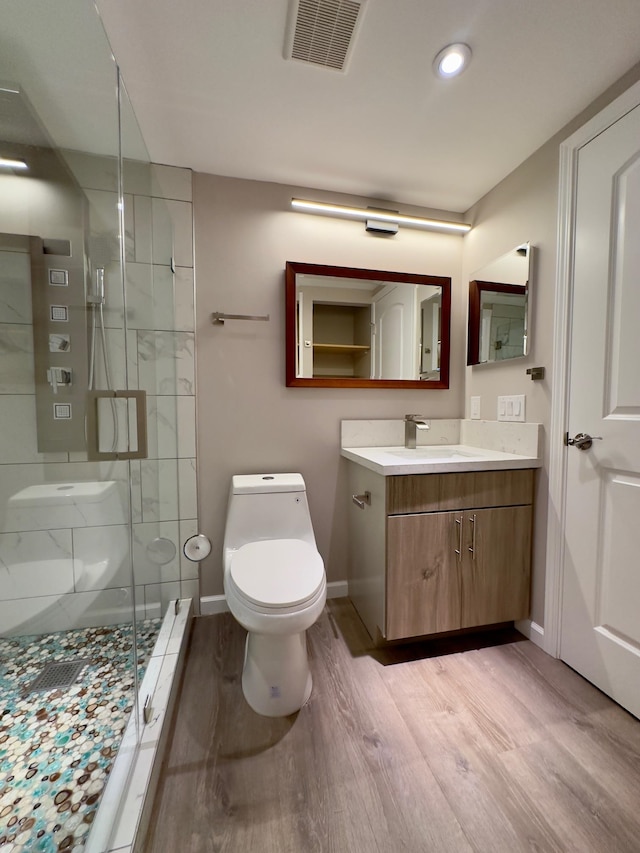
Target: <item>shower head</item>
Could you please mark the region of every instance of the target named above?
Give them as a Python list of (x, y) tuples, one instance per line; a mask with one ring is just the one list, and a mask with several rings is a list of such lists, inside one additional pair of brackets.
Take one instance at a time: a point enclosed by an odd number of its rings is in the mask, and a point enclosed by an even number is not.
[(106, 268), (110, 262), (118, 257), (118, 241), (116, 236), (108, 232), (90, 237), (88, 243), (89, 260), (92, 268)]

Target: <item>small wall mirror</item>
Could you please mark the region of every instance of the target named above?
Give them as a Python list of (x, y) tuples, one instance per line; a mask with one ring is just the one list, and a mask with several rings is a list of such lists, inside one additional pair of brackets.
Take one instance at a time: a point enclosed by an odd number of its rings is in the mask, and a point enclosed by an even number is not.
[(529, 312), (532, 260), (532, 248), (530, 243), (523, 243), (475, 273), (469, 287), (469, 311), (467, 364), (474, 364), (499, 362), (527, 355), (530, 332)]
[(296, 387), (354, 387), (449, 388), (449, 355), (451, 279), (444, 277), (290, 262), (286, 263), (286, 385)]

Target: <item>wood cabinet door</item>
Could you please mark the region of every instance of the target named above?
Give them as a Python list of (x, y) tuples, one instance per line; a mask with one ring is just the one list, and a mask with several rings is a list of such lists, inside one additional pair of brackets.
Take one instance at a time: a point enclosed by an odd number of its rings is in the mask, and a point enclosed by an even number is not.
[(528, 617), (529, 612), (532, 513), (532, 506), (504, 507), (464, 512), (463, 559), (461, 565), (461, 628), (509, 621)]
[(386, 639), (391, 640), (458, 629), (460, 625), (460, 562), (456, 552), (462, 541), (461, 526), (463, 514), (459, 512), (441, 512), (437, 513), (396, 516), (387, 518), (386, 630)]

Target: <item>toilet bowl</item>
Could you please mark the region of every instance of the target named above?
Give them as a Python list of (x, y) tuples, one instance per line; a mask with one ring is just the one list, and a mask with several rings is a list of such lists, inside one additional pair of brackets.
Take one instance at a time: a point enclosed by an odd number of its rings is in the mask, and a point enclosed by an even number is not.
[(317, 550), (307, 502), (304, 480), (300, 474), (277, 474), (273, 475), (237, 475), (232, 478), (224, 540), (224, 587), (227, 603), (232, 614), (247, 631), (242, 682), (243, 693), (248, 703), (257, 713), (267, 716), (286, 716), (299, 710), (309, 698), (313, 686), (306, 646), (306, 630), (319, 618), (326, 600), (326, 580), (323, 561)]

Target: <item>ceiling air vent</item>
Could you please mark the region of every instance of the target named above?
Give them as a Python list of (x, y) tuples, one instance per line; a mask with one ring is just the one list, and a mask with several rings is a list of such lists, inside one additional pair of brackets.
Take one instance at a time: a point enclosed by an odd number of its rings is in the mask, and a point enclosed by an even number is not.
[(354, 42), (356, 33), (363, 14), (365, 0), (292, 0), (288, 25), (288, 35), (285, 47), (285, 58), (292, 59), (319, 66), (344, 71)]

